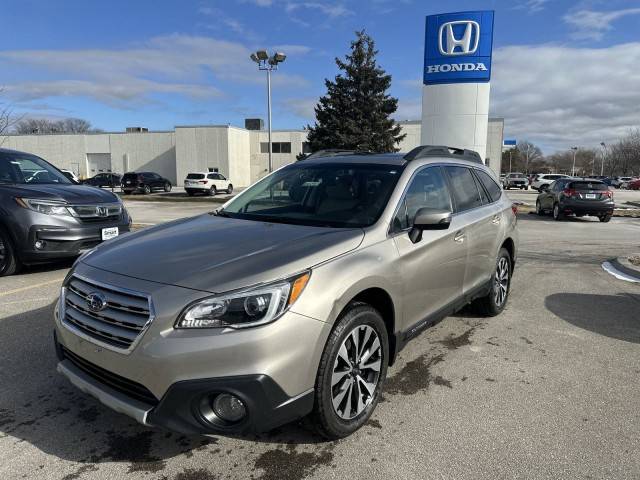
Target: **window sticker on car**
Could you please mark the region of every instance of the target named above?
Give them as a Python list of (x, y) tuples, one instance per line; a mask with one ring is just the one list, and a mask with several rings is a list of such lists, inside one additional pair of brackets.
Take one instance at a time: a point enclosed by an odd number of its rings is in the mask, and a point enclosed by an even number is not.
[(302, 186), (305, 187), (315, 187), (320, 185), (321, 184), (321, 180), (317, 180), (319, 181), (308, 181), (303, 183)]

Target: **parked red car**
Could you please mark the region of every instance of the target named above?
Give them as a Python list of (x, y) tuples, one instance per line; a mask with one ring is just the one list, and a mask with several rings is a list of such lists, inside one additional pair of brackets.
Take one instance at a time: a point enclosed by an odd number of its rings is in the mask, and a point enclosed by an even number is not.
[(628, 183), (628, 189), (633, 190), (640, 190), (640, 178), (639, 178)]

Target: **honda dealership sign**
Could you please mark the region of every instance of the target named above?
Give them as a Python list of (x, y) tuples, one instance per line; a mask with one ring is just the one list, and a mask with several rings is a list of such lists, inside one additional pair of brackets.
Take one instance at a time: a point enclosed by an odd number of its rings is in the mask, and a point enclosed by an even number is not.
[(494, 158), (487, 159), (487, 140), (494, 11), (474, 11), (431, 15), (426, 17), (424, 63), (421, 144), (443, 145), (474, 150), (499, 173), (499, 155), (492, 154)]
[(471, 82), (489, 82), (491, 72), (491, 57), (493, 33), (493, 11), (455, 13), (426, 16), (426, 31), (424, 65), (424, 85), (433, 84)]

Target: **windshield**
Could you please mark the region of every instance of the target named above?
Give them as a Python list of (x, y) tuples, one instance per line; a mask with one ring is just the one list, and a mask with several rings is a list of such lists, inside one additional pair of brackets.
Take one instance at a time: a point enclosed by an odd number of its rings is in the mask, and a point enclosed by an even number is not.
[(377, 221), (385, 207), (401, 173), (401, 167), (382, 165), (337, 163), (333, 164), (305, 164), (304, 161), (284, 168), (261, 180), (231, 202), (220, 214), (235, 218), (263, 221), (318, 226), (341, 227), (363, 227), (371, 225)]
[(522, 178), (525, 176), (521, 173), (510, 173), (509, 176), (509, 178)]
[(0, 184), (72, 184), (72, 182), (61, 172), (47, 162), (40, 158), (33, 155), (18, 153), (5, 153), (0, 155)]

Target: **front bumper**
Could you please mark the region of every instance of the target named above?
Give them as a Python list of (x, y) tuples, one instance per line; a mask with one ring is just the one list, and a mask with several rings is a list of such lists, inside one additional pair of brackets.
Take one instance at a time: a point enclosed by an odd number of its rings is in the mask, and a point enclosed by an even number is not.
[[(65, 376), (71, 359), (93, 371), (91, 388), (84, 386), (84, 390), (115, 410), (120, 411), (148, 425), (155, 425), (186, 433), (263, 431), (299, 418), (310, 412), (313, 405), (313, 389), (320, 358), (332, 325), (289, 311), (273, 323), (245, 330), (216, 329), (188, 330), (172, 328), (175, 320), (184, 306), (203, 296), (203, 292), (131, 278), (92, 268), (80, 261), (74, 271), (94, 281), (151, 295), (155, 317), (130, 352), (112, 351), (77, 335), (57, 317), (55, 323), (56, 348)], [(202, 413), (201, 402), (220, 392), (232, 393), (242, 400), (248, 411), (246, 419), (237, 424), (225, 425), (209, 422)], [(142, 410), (136, 402), (128, 403), (126, 399), (143, 401), (147, 408)], [(122, 406), (123, 397), (128, 407)]]
[[(160, 401), (142, 401), (124, 393), (118, 379), (114, 376), (110, 387), (94, 370), (97, 366), (87, 367), (87, 363), (75, 358), (56, 341), (56, 351), (59, 361), (56, 370), (83, 392), (92, 396), (114, 411), (127, 415), (144, 425), (164, 428), (184, 434), (237, 433), (264, 432), (303, 417), (312, 411), (314, 399), (313, 388), (293, 398), (288, 396), (273, 379), (266, 375), (251, 375), (181, 381), (171, 385)], [(231, 424), (212, 417), (210, 406), (214, 397), (222, 393), (230, 393), (241, 399), (246, 408), (247, 415), (236, 423)]]

